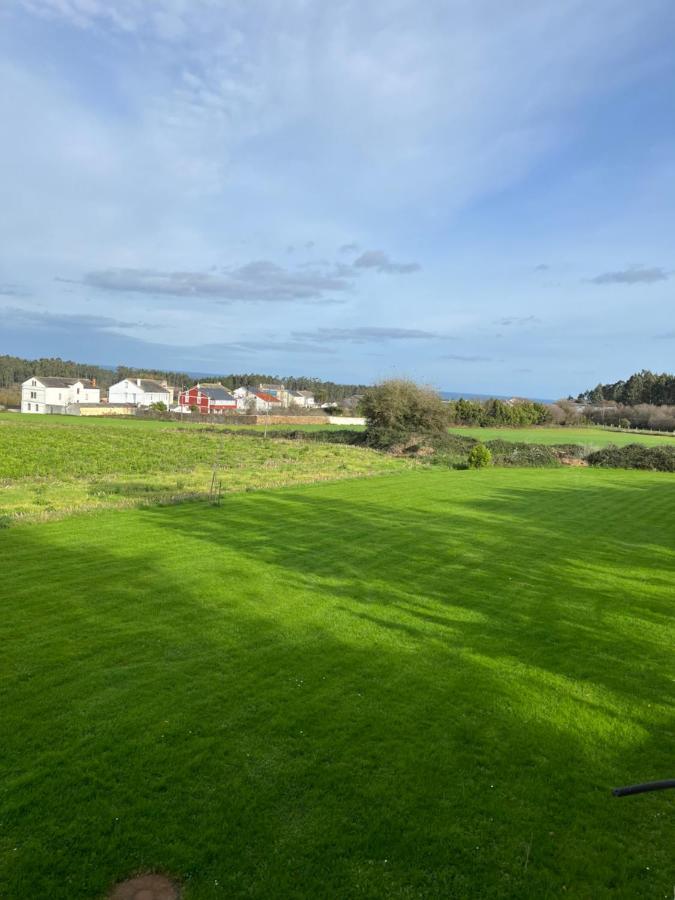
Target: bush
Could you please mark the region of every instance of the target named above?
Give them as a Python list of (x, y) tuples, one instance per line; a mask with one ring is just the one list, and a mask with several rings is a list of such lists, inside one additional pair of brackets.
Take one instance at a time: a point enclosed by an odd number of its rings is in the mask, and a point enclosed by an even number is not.
[(448, 423), (447, 409), (436, 391), (416, 385), (413, 381), (392, 379), (384, 382), (366, 391), (361, 402), (366, 421), (366, 431), (369, 443), (374, 446), (387, 447), (408, 439), (413, 435), (421, 437), (432, 437), (445, 434)]
[(589, 465), (602, 467), (639, 469), (656, 471), (675, 472), (675, 447), (669, 446), (648, 447), (641, 444), (632, 444), (622, 447), (618, 447), (611, 445), (588, 455), (587, 460)]
[(547, 445), (518, 442), (511, 442), (497, 439), (487, 443), (487, 447), (491, 452), (494, 465), (510, 467), (554, 467), (560, 464), (558, 454), (554, 448)]
[(485, 467), (490, 465), (492, 461), (492, 455), (489, 449), (484, 444), (478, 443), (471, 450), (469, 454), (468, 461), (469, 467), (477, 469)]

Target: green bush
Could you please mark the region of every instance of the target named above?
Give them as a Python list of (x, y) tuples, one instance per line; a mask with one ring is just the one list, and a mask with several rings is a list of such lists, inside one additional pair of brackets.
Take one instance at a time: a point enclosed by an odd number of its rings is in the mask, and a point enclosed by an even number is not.
[(554, 467), (560, 465), (559, 457), (554, 448), (548, 445), (512, 442), (497, 439), (487, 442), (487, 447), (492, 455), (494, 465), (509, 467)]
[(391, 446), (413, 436), (431, 436), (444, 434), (447, 430), (448, 420), (447, 409), (437, 392), (406, 380), (393, 379), (385, 381), (366, 391), (361, 402), (363, 412), (366, 418), (366, 430), (369, 445), (380, 447)]
[(666, 445), (662, 446), (647, 446), (635, 443), (622, 447), (611, 445), (588, 455), (587, 460), (590, 466), (636, 469), (671, 472), (675, 472), (675, 447)]
[(469, 454), (468, 461), (469, 467), (477, 469), (485, 467), (490, 465), (492, 461), (492, 453), (484, 444), (478, 443), (471, 450)]

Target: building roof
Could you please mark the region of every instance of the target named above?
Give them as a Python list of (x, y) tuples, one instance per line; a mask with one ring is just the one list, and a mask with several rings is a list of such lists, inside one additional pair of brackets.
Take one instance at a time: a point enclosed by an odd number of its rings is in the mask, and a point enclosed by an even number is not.
[(199, 389), (202, 394), (208, 396), (211, 400), (215, 401), (236, 403), (236, 398), (221, 386), (215, 387), (201, 385)]
[(262, 391), (255, 391), (254, 394), (260, 399), (266, 402), (271, 403), (281, 403), (280, 399)]
[(150, 393), (169, 393), (168, 387), (155, 380), (149, 379), (138, 379), (128, 378), (130, 382), (134, 383), (145, 392)]
[(271, 384), (259, 384), (259, 390), (264, 391), (268, 391), (272, 390), (279, 391), (285, 391), (285, 386), (280, 383), (273, 383)]
[(54, 377), (32, 376), (32, 378), (27, 380), (36, 380), (46, 387), (69, 387), (80, 382), (85, 388), (94, 387), (93, 382), (89, 379), (73, 377)]
[(290, 393), (295, 396), (310, 397), (314, 397), (314, 392), (310, 390), (297, 390)]

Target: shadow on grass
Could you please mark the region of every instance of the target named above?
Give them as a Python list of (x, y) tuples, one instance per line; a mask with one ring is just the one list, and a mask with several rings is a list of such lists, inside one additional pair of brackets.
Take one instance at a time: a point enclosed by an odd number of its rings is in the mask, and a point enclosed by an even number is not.
[(4, 682), (6, 718), (3, 896), (89, 899), (129, 872), (157, 867), (181, 878), (189, 897), (613, 897), (663, 894), (670, 886), (669, 798), (613, 801), (608, 790), (615, 783), (664, 773), (671, 760), (666, 702), (672, 648), (664, 638), (673, 549), (647, 517), (637, 542), (626, 543), (640, 509), (664, 503), (657, 487), (584, 486), (572, 505), (561, 490), (477, 488), (474, 495), (456, 496), (451, 480), (412, 478), (235, 497), (222, 507), (155, 509), (2, 532), (0, 552), (13, 563), (3, 579), (9, 601), (2, 624), (8, 669)]

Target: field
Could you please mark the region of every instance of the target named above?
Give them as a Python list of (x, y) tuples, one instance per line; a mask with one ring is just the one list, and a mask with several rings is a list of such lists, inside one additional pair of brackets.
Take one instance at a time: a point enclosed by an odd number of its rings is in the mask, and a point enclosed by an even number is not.
[(675, 797), (666, 793), (612, 799), (611, 786), (673, 775), (674, 685), (675, 482), (669, 474), (584, 469), (476, 471), (421, 470), (375, 478), (230, 495), (219, 508), (198, 504), (105, 512), (0, 531), (3, 590), (1, 700), (3, 710), (0, 896), (13, 900), (92, 900), (129, 873), (154, 869), (169, 872), (183, 883), (186, 900), (225, 898), (671, 898), (674, 879)]
[(15, 416), (0, 419), (0, 524), (15, 520), (42, 519), (79, 511), (202, 498), (208, 494), (216, 461), (223, 493), (293, 484), (397, 472), (414, 466), (414, 462), (400, 460), (359, 447), (274, 440), (224, 434), (222, 430), (154, 421), (122, 420), (88, 420), (75, 417)]
[(611, 444), (618, 446), (639, 443), (647, 446), (664, 445), (675, 446), (675, 435), (649, 435), (638, 433), (633, 434), (621, 431), (596, 427), (553, 427), (540, 426), (525, 428), (451, 427), (450, 432), (484, 441), (496, 440), (553, 445), (558, 444), (577, 444), (594, 449), (598, 449)]

